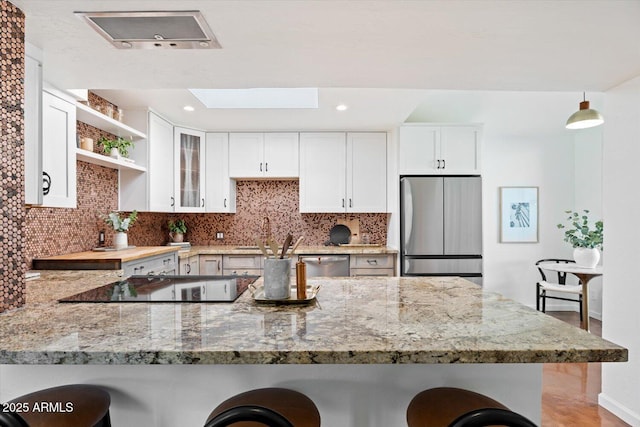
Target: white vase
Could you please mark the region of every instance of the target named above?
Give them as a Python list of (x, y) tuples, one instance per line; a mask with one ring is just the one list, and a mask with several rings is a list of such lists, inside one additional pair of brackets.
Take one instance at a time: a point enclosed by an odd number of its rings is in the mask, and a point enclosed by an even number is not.
[(114, 147), (110, 150), (110, 157), (117, 159), (121, 158), (120, 157), (120, 154), (118, 148)]
[(600, 251), (596, 248), (586, 248), (576, 247), (574, 249), (573, 256), (577, 266), (588, 268), (594, 268), (598, 264), (600, 257)]
[(114, 236), (114, 246), (116, 250), (124, 249), (128, 247), (128, 238), (127, 233), (123, 232), (116, 232)]

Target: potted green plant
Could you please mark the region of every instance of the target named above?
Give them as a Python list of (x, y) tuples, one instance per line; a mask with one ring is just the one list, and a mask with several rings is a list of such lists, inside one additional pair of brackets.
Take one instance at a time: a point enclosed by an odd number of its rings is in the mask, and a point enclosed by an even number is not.
[(184, 241), (184, 235), (187, 230), (186, 222), (182, 219), (178, 219), (174, 221), (170, 220), (168, 223), (168, 227), (170, 231), (169, 236), (174, 243), (179, 243)]
[(574, 259), (577, 265), (584, 267), (591, 268), (596, 266), (600, 258), (600, 254), (599, 249), (603, 249), (603, 220), (595, 221), (593, 228), (590, 227), (589, 210), (583, 210), (583, 214), (569, 210), (564, 212), (569, 215), (566, 219), (570, 225), (558, 224), (557, 227), (561, 229), (566, 229), (565, 234), (564, 241), (570, 243), (574, 249)]
[(104, 153), (116, 158), (120, 156), (128, 158), (129, 154), (129, 149), (134, 147), (134, 143), (130, 140), (119, 136), (114, 139), (110, 139), (103, 136), (98, 140), (98, 144), (102, 146)]
[(116, 250), (123, 249), (128, 247), (128, 240), (127, 233), (129, 229), (137, 219), (137, 211), (133, 210), (125, 219), (121, 218), (119, 212), (112, 212), (107, 215), (103, 215), (102, 217), (106, 224), (112, 227), (115, 232), (114, 239), (114, 246)]

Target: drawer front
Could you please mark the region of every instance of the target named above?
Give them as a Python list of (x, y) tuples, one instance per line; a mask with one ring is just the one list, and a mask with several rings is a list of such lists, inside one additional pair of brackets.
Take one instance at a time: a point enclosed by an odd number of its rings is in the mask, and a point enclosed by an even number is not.
[(263, 274), (261, 269), (225, 269), (227, 268), (223, 269), (223, 275), (227, 276), (230, 275), (247, 275), (260, 276)]
[(261, 261), (262, 256), (246, 255), (223, 255), (223, 269), (227, 270), (230, 269), (258, 269), (262, 268)]
[(170, 274), (171, 271), (175, 272), (177, 266), (176, 253), (169, 254), (166, 254), (149, 257), (129, 262), (123, 264), (124, 276), (156, 274)]
[(391, 268), (357, 268), (349, 270), (351, 277), (394, 277), (394, 270)]
[(394, 259), (392, 255), (351, 255), (351, 268), (393, 268), (394, 264)]

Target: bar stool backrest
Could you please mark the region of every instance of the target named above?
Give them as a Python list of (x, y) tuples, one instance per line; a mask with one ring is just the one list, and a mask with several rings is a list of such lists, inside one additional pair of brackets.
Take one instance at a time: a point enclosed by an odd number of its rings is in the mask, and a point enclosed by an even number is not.
[(0, 411), (0, 427), (29, 427), (27, 423), (17, 414), (13, 412), (6, 412)]
[(218, 415), (207, 423), (204, 427), (227, 427), (237, 422), (244, 421), (258, 422), (263, 424), (268, 427), (293, 427), (295, 426), (279, 413), (264, 407), (256, 405), (241, 405), (226, 410)]
[(537, 427), (534, 423), (522, 415), (506, 409), (492, 408), (485, 408), (471, 411), (462, 415), (452, 422), (448, 427), (483, 427), (490, 426), (525, 427)]

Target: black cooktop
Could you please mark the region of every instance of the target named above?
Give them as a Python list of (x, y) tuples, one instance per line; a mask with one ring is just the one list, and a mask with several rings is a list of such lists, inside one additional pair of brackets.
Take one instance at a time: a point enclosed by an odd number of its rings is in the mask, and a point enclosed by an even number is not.
[(158, 302), (231, 302), (238, 298), (259, 276), (170, 276), (166, 275), (146, 276), (134, 276), (58, 300), (62, 303), (81, 302), (106, 303), (137, 302), (153, 303)]

